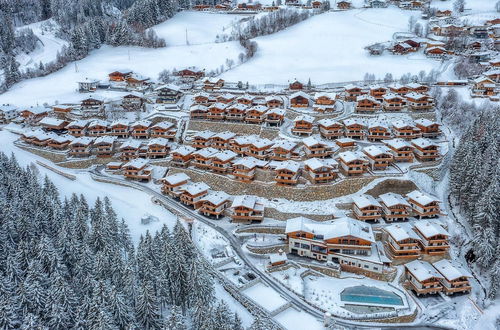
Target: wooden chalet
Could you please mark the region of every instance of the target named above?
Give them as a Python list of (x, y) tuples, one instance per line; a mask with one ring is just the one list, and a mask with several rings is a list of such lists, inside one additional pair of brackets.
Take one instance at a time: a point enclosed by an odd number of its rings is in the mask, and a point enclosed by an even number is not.
[(137, 92), (132, 92), (122, 97), (122, 106), (124, 109), (131, 110), (137, 110), (141, 109), (145, 101), (144, 95)]
[(39, 121), (48, 115), (49, 109), (46, 108), (42, 106), (35, 106), (37, 107), (32, 107), (24, 109), (19, 112), (20, 116), (24, 119), (24, 122), (32, 124), (38, 123)]
[(246, 114), (247, 105), (240, 103), (230, 104), (226, 109), (226, 120), (231, 121), (242, 122), (245, 120)]
[(54, 137), (48, 142), (47, 146), (54, 149), (58, 150), (62, 150), (66, 149), (73, 140), (73, 137), (69, 135), (60, 135), (56, 137)]
[(217, 78), (206, 78), (203, 82), (203, 89), (206, 91), (212, 91), (221, 89), (224, 85), (225, 81), (223, 79)]
[(285, 116), (285, 111), (284, 109), (276, 108), (271, 108), (265, 113), (265, 117), (264, 120), (267, 126), (274, 127), (281, 126), (284, 120)]
[(276, 140), (272, 146), (269, 151), (269, 158), (273, 160), (279, 160), (281, 161), (286, 160), (290, 160), (293, 158), (298, 158), (298, 143), (288, 140)]
[(341, 10), (347, 10), (351, 8), (352, 4), (350, 0), (341, 0), (337, 2), (337, 8)]
[(291, 133), (298, 135), (305, 135), (309, 136), (312, 135), (314, 126), (314, 117), (306, 115), (299, 115), (301, 116), (297, 116), (294, 120), (294, 125), (291, 129)]
[(394, 84), (390, 86), (389, 87), (389, 92), (395, 94), (402, 96), (404, 96), (408, 93), (410, 92), (410, 88), (408, 86), (399, 84)]
[(222, 93), (224, 94), (217, 95), (216, 98), (216, 102), (227, 104), (229, 104), (233, 102), (236, 98), (236, 96), (230, 93)]
[(445, 57), (448, 53), (446, 49), (443, 47), (437, 46), (435, 47), (430, 47), (426, 48), (424, 52), (426, 56), (433, 58), (440, 58)]
[(292, 90), (302, 90), (304, 89), (304, 85), (300, 82), (297, 80), (293, 81), (293, 82), (289, 84), (289, 89)]
[(265, 160), (269, 158), (270, 151), (274, 143), (274, 142), (270, 140), (265, 138), (261, 138), (258, 136), (250, 136), (251, 141), (249, 142), (247, 150), (245, 154), (260, 160)]
[(82, 100), (80, 103), (82, 110), (100, 110), (102, 109), (104, 105), (104, 100), (101, 98), (96, 96), (92, 96)]
[(144, 159), (135, 159), (130, 161), (122, 166), (123, 174), (125, 178), (140, 181), (150, 181), (152, 174), (152, 167), (148, 165), (148, 160)]
[(227, 104), (218, 102), (209, 106), (206, 118), (210, 120), (218, 121), (222, 121), (226, 119), (226, 112)]
[(246, 94), (241, 96), (240, 96), (236, 98), (236, 103), (241, 104), (248, 106), (248, 107), (253, 105), (253, 103), (254, 97), (250, 95)]
[(97, 90), (98, 86), (100, 81), (95, 79), (86, 78), (83, 80), (78, 82), (78, 88), (79, 92), (84, 93), (89, 92), (93, 92)]
[[(75, 105), (58, 104), (51, 107), (54, 114), (60, 118), (67, 118), (68, 114), (69, 114), (75, 109)], [(0, 121), (1, 123), (1, 119)]]
[(472, 96), (487, 97), (488, 97), (496, 95), (496, 85), (494, 81), (491, 79), (483, 76), (475, 79), (473, 81), (472, 88), (471, 86), (472, 92)]
[(386, 94), (388, 89), (387, 88), (383, 86), (376, 85), (371, 87), (370, 86), (369, 96), (373, 97), (374, 98), (379, 102), (382, 102), (383, 100), (384, 95)]
[(345, 176), (361, 175), (366, 172), (367, 167), (369, 162), (368, 160), (364, 155), (357, 152), (350, 151), (346, 151), (339, 154), (338, 161), (340, 170)]
[(431, 294), (437, 294), (443, 290), (441, 282), (443, 278), (441, 274), (429, 263), (424, 261), (419, 260), (415, 260), (405, 264), (405, 274), (409, 284), (411, 290), (415, 292), (417, 296)]
[(436, 17), (447, 17), (452, 15), (452, 11), (448, 9), (444, 9), (442, 10), (437, 9), (436, 12)]
[(356, 86), (351, 84), (346, 86), (345, 87), (345, 100), (349, 102), (355, 102), (359, 96), (367, 94), (367, 92), (362, 90), (363, 89), (358, 86)]
[(406, 220), (410, 217), (411, 205), (400, 195), (392, 192), (388, 192), (379, 196), (381, 207), (382, 205), (383, 216), (386, 221)]
[(311, 97), (306, 93), (302, 91), (298, 91), (290, 95), (289, 101), (290, 103), (290, 107), (295, 108), (305, 108), (310, 106)]
[(284, 103), (282, 98), (274, 95), (269, 95), (271, 96), (266, 96), (265, 99), (266, 106), (271, 109), (276, 108), (280, 108), (284, 106)]
[(489, 79), (493, 80), (496, 83), (500, 83), (500, 69), (495, 69), (493, 70), (489, 70), (483, 73), (483, 75)]
[(130, 70), (122, 70), (120, 71), (115, 71), (108, 74), (109, 81), (118, 82), (123, 82), (132, 75), (133, 72)]
[(423, 118), (415, 120), (415, 124), (418, 129), (420, 130), (421, 134), (422, 137), (427, 138), (435, 138), (441, 135), (440, 124), (436, 122)]
[(233, 163), (233, 170), (232, 174), (234, 177), (236, 179), (243, 182), (248, 182), (253, 181), (257, 167), (259, 162), (256, 158), (250, 157), (243, 157), (236, 159)]
[(367, 127), (363, 120), (358, 118), (352, 117), (354, 118), (349, 118), (343, 121), (343, 123), (345, 127), (345, 136), (352, 139), (358, 139), (360, 140), (364, 138), (366, 134), (365, 132)]
[(335, 111), (336, 98), (336, 94), (334, 93), (328, 93), (320, 92), (322, 93), (317, 93), (315, 94), (313, 99), (314, 99), (313, 109), (318, 112), (322, 113)]
[(309, 137), (302, 140), (304, 146), (304, 150), (306, 158), (323, 158), (328, 157), (332, 155), (334, 151), (332, 145), (319, 141), (313, 137)]
[(421, 94), (426, 94), (429, 92), (429, 88), (428, 86), (417, 83), (412, 82), (412, 83), (407, 84), (407, 86), (410, 90), (410, 92)]
[(178, 148), (171, 151), (171, 156), (172, 158), (171, 163), (173, 166), (182, 167), (187, 167), (192, 159), (193, 159), (193, 154), (196, 150), (196, 149), (190, 146), (183, 145)]
[(335, 140), (335, 142), (337, 145), (339, 147), (343, 149), (355, 147), (356, 145), (356, 140), (349, 138), (339, 138)]
[(408, 201), (412, 208), (412, 211), (416, 217), (420, 218), (424, 218), (435, 217), (441, 214), (440, 210), (439, 201), (429, 195), (416, 190), (407, 194)]
[(332, 181), (336, 179), (338, 175), (338, 163), (332, 159), (327, 159), (311, 158), (304, 161), (304, 172), (310, 181), (314, 184), (323, 183), (327, 183)]
[(7, 123), (14, 119), (18, 116), (18, 109), (16, 106), (9, 104), (1, 104), (0, 107), (0, 123)]
[(210, 168), (213, 155), (215, 155), (218, 151), (219, 150), (209, 147), (207, 148), (200, 149), (194, 152), (193, 153), (193, 158), (192, 163), (196, 168), (208, 170)]
[(370, 122), (368, 126), (367, 140), (372, 141), (378, 141), (382, 140), (389, 139), (392, 137), (391, 132), (389, 128), (385, 123), (377, 122)]
[(261, 222), (264, 218), (264, 206), (261, 200), (257, 196), (247, 195), (240, 196), (236, 196), (233, 201), (231, 207), (231, 216), (232, 222), (236, 223), (240, 223)]
[(426, 138), (420, 138), (410, 141), (414, 149), (414, 153), (417, 159), (421, 161), (432, 161), (438, 159), (440, 156), (439, 150), (439, 146)]
[(117, 137), (111, 136), (100, 136), (95, 139), (93, 146), (96, 151), (96, 153), (97, 157), (104, 158), (108, 158), (113, 156), (114, 152), (114, 146), (116, 138)]
[(433, 98), (428, 95), (424, 94), (414, 93), (416, 92), (411, 92), (407, 94), (406, 95), (406, 102), (408, 106), (411, 110), (429, 110), (433, 108), (434, 107), (434, 103)]
[(182, 191), (180, 195), (180, 202), (185, 205), (189, 206), (197, 210), (201, 205), (201, 199), (208, 194), (209, 186), (203, 182), (197, 182), (195, 183), (189, 183), (182, 187)]
[(182, 97), (183, 93), (180, 87), (172, 84), (165, 84), (155, 88), (155, 92), (157, 93), (156, 103), (169, 104), (174, 104), (178, 102), (181, 97)]
[(212, 217), (218, 219), (223, 215), (223, 213), (229, 205), (230, 201), (230, 196), (226, 193), (222, 191), (215, 192), (211, 192), (206, 195), (200, 199), (200, 206), (197, 211), (207, 217)]
[(103, 136), (108, 134), (109, 123), (103, 120), (93, 120), (88, 124), (86, 132), (87, 135), (93, 137)]
[(372, 170), (385, 170), (393, 163), (394, 159), (388, 147), (372, 145), (367, 147), (363, 148), (363, 152), (366, 156), (369, 162), (369, 165)]
[(268, 110), (267, 106), (261, 105), (257, 105), (246, 109), (245, 120), (246, 123), (256, 124), (260, 124), (264, 122), (265, 118), (265, 115)]
[(150, 137), (153, 138), (164, 138), (170, 141), (174, 141), (177, 134), (177, 128), (175, 124), (171, 122), (167, 121), (163, 121), (152, 125), (149, 129)]
[(237, 136), (231, 140), (230, 143), (229, 149), (233, 151), (239, 155), (239, 156), (243, 156), (247, 155), (249, 149), (250, 143), (251, 143), (255, 140), (255, 136)]
[(195, 68), (187, 68), (177, 71), (176, 70), (173, 74), (180, 77), (184, 79), (192, 80), (196, 80), (201, 78), (205, 76), (205, 74), (204, 70), (200, 70)]
[(237, 154), (232, 151), (228, 150), (224, 150), (216, 153), (211, 156), (211, 160), (210, 164), (209, 169), (214, 172), (223, 174), (232, 172), (232, 166)]
[(133, 74), (131, 75), (125, 79), (127, 86), (127, 88), (134, 89), (143, 89), (149, 85), (150, 83), (149, 78), (137, 74)]
[(128, 140), (121, 144), (119, 151), (121, 152), (120, 159), (123, 160), (130, 160), (138, 158), (139, 156), (140, 149), (142, 144), (140, 141), (134, 140)]
[(395, 54), (402, 55), (407, 54), (415, 50), (414, 49), (412, 46), (405, 42), (396, 42), (392, 48), (392, 52)]
[(449, 233), (440, 225), (436, 223), (432, 222), (428, 220), (421, 220), (414, 223), (415, 231), (420, 238), (420, 241), (422, 252), (431, 255), (441, 255), (446, 254), (449, 248)]
[(75, 139), (69, 144), (69, 155), (73, 157), (85, 157), (90, 156), (91, 152), (91, 149), (94, 139), (93, 139), (89, 137), (79, 137)]
[(382, 216), (382, 207), (378, 201), (374, 197), (370, 195), (361, 195), (359, 196), (355, 196), (351, 199), (353, 199), (352, 208), (353, 213), (356, 219), (364, 221), (378, 221)]
[(58, 137), (57, 134), (53, 133), (47, 133), (41, 130), (37, 130), (32, 132), (30, 133), (32, 134), (26, 134), (25, 137), (24, 141), (39, 147), (44, 147), (48, 145), (52, 140)]
[(131, 129), (130, 136), (135, 139), (146, 139), (150, 137), (150, 132), (149, 128), (150, 128), (152, 124), (150, 121), (146, 120), (140, 120), (130, 125)]
[(318, 121), (319, 132), (322, 138), (329, 139), (336, 139), (340, 137), (344, 136), (344, 127), (342, 124), (335, 120), (331, 118), (326, 118)]
[(52, 117), (43, 117), (38, 123), (39, 125), (47, 131), (60, 131), (65, 130), (65, 129), (69, 123), (65, 120)]
[(393, 122), (392, 121), (391, 127), (392, 125), (392, 133), (395, 138), (400, 138), (410, 140), (414, 139), (421, 136), (420, 128), (419, 130), (413, 123), (402, 120), (398, 120)]
[(70, 122), (66, 127), (68, 132), (71, 136), (78, 137), (85, 136), (89, 121), (85, 120), (75, 120), (77, 121)]
[(203, 131), (196, 132), (194, 136), (193, 134), (191, 146), (198, 149), (206, 148), (210, 146), (211, 146), (212, 141), (212, 137), (215, 136), (215, 133), (207, 130)]
[(182, 187), (190, 182), (190, 177), (186, 174), (181, 172), (171, 175), (165, 177), (160, 180), (162, 184), (162, 193), (174, 198), (178, 198), (182, 192)]
[(433, 263), (432, 265), (442, 276), (441, 283), (443, 288), (443, 292), (447, 295), (451, 295), (457, 293), (470, 293), (472, 289), (469, 279), (473, 276), (462, 268), (455, 266), (450, 261), (446, 259), (441, 260)]
[[(195, 104), (208, 105), (212, 102), (212, 98), (214, 98), (209, 94), (205, 92), (199, 92), (193, 96), (193, 100)], [(216, 103), (216, 100), (215, 101)]]
[(386, 140), (384, 142), (385, 146), (387, 146), (392, 154), (395, 162), (413, 162), (414, 158), (413, 146), (408, 142), (403, 139), (397, 138), (396, 139)]
[(394, 224), (387, 226), (382, 229), (385, 234), (386, 232), (385, 247), (393, 259), (416, 259), (421, 255), (420, 242), (420, 238), (415, 232), (410, 224), (406, 223), (401, 223), (397, 224)]
[[(208, 138), (208, 141), (204, 144), (207, 146), (220, 150), (226, 150), (230, 148), (230, 144), (231, 140), (237, 135), (234, 133), (229, 131), (225, 131), (225, 132), (216, 133)], [(203, 142), (203, 136), (198, 136), (198, 138), (197, 145), (201, 145)]]
[(382, 107), (380, 102), (378, 101), (373, 97), (369, 95), (362, 95), (357, 98), (355, 108), (356, 112), (361, 112), (372, 113), (382, 109)]
[(167, 139), (159, 137), (160, 138), (154, 138), (150, 140), (149, 141), (147, 145), (147, 157), (151, 159), (162, 158), (166, 157), (168, 155), (170, 148), (169, 142)]
[(297, 162), (288, 160), (279, 163), (275, 169), (275, 180), (278, 185), (297, 185), (300, 172), (300, 164)]
[(128, 138), (129, 136), (130, 127), (129, 126), (129, 122), (126, 120), (119, 120), (112, 122), (110, 125), (110, 135), (115, 136), (118, 138)]
[(387, 94), (383, 96), (382, 106), (384, 111), (399, 111), (403, 109), (406, 105), (406, 101), (405, 98), (397, 94), (391, 93)]
[(208, 110), (207, 106), (200, 104), (196, 104), (190, 107), (190, 118), (193, 119), (207, 119), (208, 114)]

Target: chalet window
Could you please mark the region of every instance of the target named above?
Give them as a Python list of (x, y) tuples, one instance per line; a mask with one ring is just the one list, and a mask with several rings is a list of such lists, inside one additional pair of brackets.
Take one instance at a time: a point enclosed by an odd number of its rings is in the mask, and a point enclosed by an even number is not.
[(299, 246), (303, 249), (305, 249), (309, 250), (310, 248), (311, 247), (307, 244), (302, 244)]
[(319, 240), (323, 240), (324, 239), (324, 235), (314, 235), (314, 237), (312, 238)]

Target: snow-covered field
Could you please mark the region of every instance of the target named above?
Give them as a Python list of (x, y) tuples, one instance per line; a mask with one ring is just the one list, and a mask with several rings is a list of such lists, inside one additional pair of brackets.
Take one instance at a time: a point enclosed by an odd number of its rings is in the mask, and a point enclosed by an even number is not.
[(277, 321), (287, 329), (290, 330), (305, 330), (303, 329), (312, 330), (323, 330), (324, 328), (322, 322), (321, 322), (309, 314), (302, 311), (299, 312), (292, 307), (290, 307), (277, 315), (277, 316), (273, 318)]
[(338, 12), (330, 12), (315, 16), (307, 20), (275, 34), (257, 38), (258, 50), (254, 58), (243, 65), (225, 73), (221, 76), (229, 81), (247, 80), (252, 83), (275, 83), (284, 84), (296, 78), (303, 81), (311, 79), (313, 83), (341, 82), (363, 79), (365, 72), (374, 73), (379, 79), (389, 72), (398, 77), (408, 72), (416, 74), (421, 70), (428, 72), (432, 69), (438, 70), (441, 65), (439, 61), (426, 58), (421, 52), (407, 56), (397, 56), (386, 53), (381, 56), (370, 56), (364, 48), (372, 43), (392, 40), (393, 33), (407, 31), (409, 16), (418, 16), (420, 12), (401, 10), (392, 6), (384, 9), (360, 9)]
[(256, 302), (269, 312), (273, 311), (287, 303), (287, 301), (282, 297), (273, 289), (269, 287), (262, 283), (258, 283), (242, 291), (245, 295)]

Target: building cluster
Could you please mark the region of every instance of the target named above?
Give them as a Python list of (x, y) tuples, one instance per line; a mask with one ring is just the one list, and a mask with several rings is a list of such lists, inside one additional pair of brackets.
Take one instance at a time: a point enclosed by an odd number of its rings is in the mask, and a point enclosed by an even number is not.
[[(273, 11), (280, 9), (280, 6), (275, 4), (275, 2), (269, 5), (263, 5), (259, 2), (245, 1), (236, 3), (229, 1), (225, 1), (218, 4), (213, 5), (207, 4), (200, 4), (193, 6), (193, 9), (199, 11), (226, 12), (233, 12), (237, 13), (246, 12), (259, 12), (264, 11), (268, 12)], [(323, 7), (323, 2), (317, 0), (313, 1), (303, 2), (299, 0), (286, 0), (283, 2), (285, 6), (296, 7), (304, 9), (317, 9)]]

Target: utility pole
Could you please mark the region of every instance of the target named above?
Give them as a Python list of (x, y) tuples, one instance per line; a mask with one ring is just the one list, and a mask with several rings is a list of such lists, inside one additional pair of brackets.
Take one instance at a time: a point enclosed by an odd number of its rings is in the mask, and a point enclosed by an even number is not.
[(186, 27), (185, 31), (186, 45), (189, 45), (188, 36), (188, 31)]
[(78, 72), (78, 67), (76, 61), (75, 64), (75, 72)]

